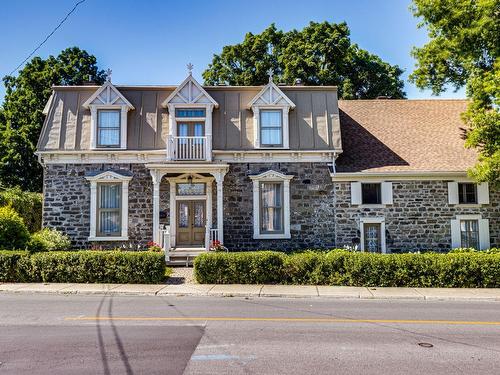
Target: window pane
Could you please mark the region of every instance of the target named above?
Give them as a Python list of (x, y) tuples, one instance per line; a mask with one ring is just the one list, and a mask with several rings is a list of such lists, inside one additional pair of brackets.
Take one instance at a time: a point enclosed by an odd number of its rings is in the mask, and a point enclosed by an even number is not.
[(189, 125), (185, 123), (180, 123), (178, 126), (178, 136), (183, 137), (188, 136), (189, 134)]
[(266, 232), (271, 232), (282, 231), (283, 226), (282, 209), (282, 183), (261, 183), (261, 229)]
[(374, 252), (381, 252), (381, 225), (377, 223), (366, 223), (363, 225), (364, 231), (364, 247), (365, 251)]
[(98, 140), (99, 138), (98, 144), (101, 146), (110, 146), (119, 145), (120, 135), (120, 130), (118, 129), (114, 129), (100, 128), (99, 131)]
[(262, 110), (261, 113), (261, 127), (281, 127), (281, 116), (282, 112), (280, 111), (274, 111)]
[(261, 134), (261, 144), (266, 145), (277, 145), (281, 144), (281, 129), (279, 128), (275, 129), (270, 128), (266, 129), (262, 129)]
[(120, 126), (120, 111), (116, 110), (100, 110), (98, 111), (99, 117), (99, 127), (102, 128), (119, 128)]
[(381, 184), (379, 183), (363, 183), (362, 186), (362, 203), (365, 204), (381, 204)]
[(120, 198), (121, 184), (100, 184), (100, 191), (99, 208), (120, 208)]
[(205, 117), (205, 110), (203, 109), (177, 109), (176, 112), (176, 117)]
[(477, 220), (460, 220), (461, 240), (461, 247), (468, 248), (472, 248), (479, 249), (479, 226)]
[(177, 186), (177, 194), (180, 195), (204, 195), (205, 193), (205, 184), (203, 183), (178, 183)]
[(476, 184), (472, 183), (460, 183), (458, 184), (459, 194), (459, 203), (466, 204), (472, 204), (477, 203), (477, 189)]
[(120, 232), (120, 217), (119, 212), (115, 211), (101, 211), (99, 220), (100, 224), (100, 228), (99, 232), (103, 234), (114, 234)]

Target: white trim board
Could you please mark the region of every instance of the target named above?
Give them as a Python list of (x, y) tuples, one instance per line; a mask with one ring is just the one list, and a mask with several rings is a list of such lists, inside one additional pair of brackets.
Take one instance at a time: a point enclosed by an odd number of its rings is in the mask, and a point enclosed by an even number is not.
[(362, 217), (359, 219), (360, 239), (360, 247), (361, 251), (366, 251), (364, 248), (364, 223), (376, 223), (381, 224), (380, 232), (381, 232), (381, 253), (387, 253), (386, 240), (385, 217)]
[(472, 181), (472, 179), (468, 179), (466, 171), (393, 171), (389, 172), (370, 172), (330, 173), (333, 182), (367, 181), (379, 182), (385, 180), (394, 181), (428, 180), (448, 180), (457, 178), (461, 178), (465, 181)]
[[(290, 226), (290, 182), (294, 175), (287, 175), (271, 170), (269, 170), (258, 175), (249, 176), (253, 183), (253, 239), (291, 239)], [(260, 228), (260, 182), (279, 182), (283, 183), (283, 233), (261, 233)]]

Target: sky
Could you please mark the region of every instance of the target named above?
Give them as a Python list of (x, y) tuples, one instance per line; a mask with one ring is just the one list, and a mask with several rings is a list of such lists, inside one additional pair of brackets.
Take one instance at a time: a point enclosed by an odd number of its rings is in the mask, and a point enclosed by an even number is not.
[[(431, 91), (420, 91), (406, 79), (416, 64), (410, 53), (413, 46), (422, 46), (428, 39), (426, 30), (417, 28), (418, 19), (414, 18), (409, 9), (410, 0), (204, 0), (177, 1), (169, 0), (86, 0), (41, 48), (35, 55), (45, 57), (58, 54), (62, 50), (71, 46), (77, 46), (96, 56), (99, 67), (103, 69), (111, 68), (113, 84), (140, 85), (164, 85), (179, 84), (187, 75), (186, 63), (194, 64), (193, 76), (202, 83), (201, 74), (210, 62), (214, 54), (219, 54), (224, 45), (240, 43), (247, 32), (259, 33), (273, 22), (281, 30), (301, 29), (311, 21), (346, 22), (351, 30), (351, 40), (362, 48), (404, 69), (405, 90), (409, 98), (431, 98)], [(24, 0), (3, 2), (0, 26), (0, 77), (7, 75), (45, 38), (75, 4), (77, 0)], [(465, 94), (463, 90), (456, 92), (449, 90), (439, 96), (443, 98), (463, 98)], [(0, 103), (5, 93), (3, 83), (0, 87)]]

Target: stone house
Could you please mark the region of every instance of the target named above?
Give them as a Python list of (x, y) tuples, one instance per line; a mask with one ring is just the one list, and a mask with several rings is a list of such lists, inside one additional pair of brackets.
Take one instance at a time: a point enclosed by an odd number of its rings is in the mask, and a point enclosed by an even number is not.
[(76, 247), (119, 247), (142, 248), (152, 239), (168, 250), (171, 257), (205, 251), (215, 239), (232, 250), (319, 248), (358, 246), (365, 251), (394, 252), (471, 246), (482, 249), (500, 245), (500, 192), (489, 188), (488, 184), (475, 184), (467, 178), (466, 171), (477, 160), (477, 152), (464, 148), (464, 131), (460, 116), (466, 106), (465, 100), (337, 100), (337, 87), (283, 86), (271, 82), (259, 87), (201, 86), (190, 74), (179, 86), (114, 86), (109, 79), (101, 86), (55, 86), (44, 111), (46, 118), (39, 141), (37, 154), (44, 167), (44, 225), (67, 232)]

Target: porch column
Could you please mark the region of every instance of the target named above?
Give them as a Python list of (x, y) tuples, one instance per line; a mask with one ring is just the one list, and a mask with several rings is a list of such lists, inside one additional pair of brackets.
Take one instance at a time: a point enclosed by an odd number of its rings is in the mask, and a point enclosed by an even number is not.
[(152, 177), (153, 185), (153, 241), (159, 244), (160, 242), (160, 184), (162, 176), (161, 173), (155, 170), (149, 170)]
[(212, 173), (215, 178), (216, 182), (217, 196), (217, 227), (219, 235), (219, 239), (221, 243), (224, 243), (223, 228), (223, 182), (226, 171), (220, 171)]

